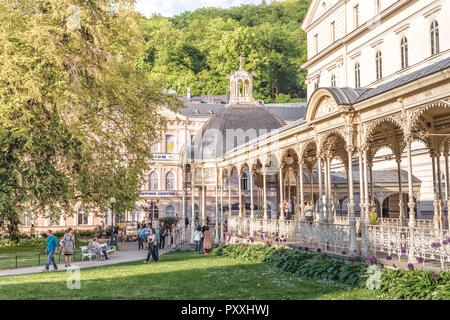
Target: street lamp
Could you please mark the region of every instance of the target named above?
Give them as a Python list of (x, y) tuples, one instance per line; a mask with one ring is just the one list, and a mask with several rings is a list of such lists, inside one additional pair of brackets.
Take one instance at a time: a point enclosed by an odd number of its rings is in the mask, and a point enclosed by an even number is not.
[(110, 198), (111, 210), (112, 221), (111, 224), (111, 242), (110, 244), (112, 245), (114, 241), (114, 205), (116, 201), (117, 200), (113, 197)]

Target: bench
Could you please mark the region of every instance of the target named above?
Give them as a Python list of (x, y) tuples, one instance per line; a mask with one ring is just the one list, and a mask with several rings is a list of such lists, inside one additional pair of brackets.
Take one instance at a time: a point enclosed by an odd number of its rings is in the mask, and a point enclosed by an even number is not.
[(82, 251), (82, 261), (83, 261), (85, 257), (89, 258), (90, 262), (92, 258), (92, 256), (96, 256), (98, 260), (99, 257), (96, 253), (89, 250), (87, 246), (83, 246), (81, 247), (80, 247)]
[(101, 246), (99, 247), (106, 246), (109, 248), (106, 251), (108, 255), (112, 255), (115, 254), (116, 250), (116, 246), (110, 245), (112, 246), (108, 246), (107, 244), (98, 244)]

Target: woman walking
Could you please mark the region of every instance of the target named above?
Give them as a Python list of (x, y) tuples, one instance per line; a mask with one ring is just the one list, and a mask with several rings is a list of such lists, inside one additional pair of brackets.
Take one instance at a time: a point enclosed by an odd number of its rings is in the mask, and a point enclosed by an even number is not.
[(150, 230), (150, 234), (147, 241), (148, 241), (148, 254), (146, 259), (144, 262), (144, 263), (148, 263), (151, 255), (152, 257), (152, 261), (157, 262), (158, 259), (157, 259), (155, 251), (155, 247), (157, 247), (157, 240), (156, 236), (155, 231), (152, 227)]
[(68, 233), (66, 233), (60, 243), (61, 245), (61, 251), (65, 256), (65, 267), (71, 266), (71, 258), (73, 254), (75, 247), (75, 242), (74, 231), (71, 227), (68, 229)]
[(202, 238), (202, 233), (200, 225), (199, 227), (198, 225), (194, 233), (195, 252), (197, 254), (201, 253), (200, 252), (200, 246)]
[(205, 227), (204, 236), (203, 244), (204, 252), (205, 254), (209, 254), (211, 250), (212, 246), (211, 241), (211, 236), (210, 231), (208, 226)]

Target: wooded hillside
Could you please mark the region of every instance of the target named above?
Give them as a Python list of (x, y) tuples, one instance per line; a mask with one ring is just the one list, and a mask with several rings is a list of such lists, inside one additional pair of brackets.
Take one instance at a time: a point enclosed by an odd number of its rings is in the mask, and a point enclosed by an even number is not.
[(166, 88), (171, 88), (181, 95), (186, 95), (186, 91), (189, 86), (193, 95), (228, 94), (227, 75), (239, 67), (238, 57), (242, 55), (245, 59), (243, 65), (246, 70), (256, 72), (255, 81), (255, 98), (267, 102), (285, 102), (294, 101), (305, 97), (304, 83), (305, 71), (300, 69), (300, 65), (306, 60), (306, 35), (301, 28), (301, 23), (310, 4), (310, 0), (288, 0), (269, 4), (264, 1), (259, 5), (246, 5), (227, 9), (211, 8), (199, 9), (193, 12), (185, 12), (172, 18), (156, 16), (146, 20), (146, 31), (147, 51), (146, 62), (151, 78), (161, 81)]

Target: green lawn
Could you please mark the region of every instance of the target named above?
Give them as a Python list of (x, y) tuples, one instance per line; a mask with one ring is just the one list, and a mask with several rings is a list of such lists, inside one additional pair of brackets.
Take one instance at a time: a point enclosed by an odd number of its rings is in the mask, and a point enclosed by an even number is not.
[[(17, 265), (19, 268), (26, 267), (30, 267), (34, 266), (45, 265), (48, 256), (44, 254), (45, 247), (27, 246), (18, 247), (16, 246), (9, 247), (0, 248), (0, 269), (6, 269), (15, 268), (16, 264), (16, 255), (17, 257)], [(81, 249), (75, 250), (75, 255), (73, 261), (81, 261)], [(55, 259), (57, 263), (64, 262), (64, 255), (55, 254)], [(80, 241), (76, 244), (77, 248), (80, 248), (80, 246), (86, 246), (87, 242)]]
[(64, 271), (16, 276), (0, 277), (0, 299), (377, 299), (377, 292), (361, 289), (354, 289), (331, 283), (312, 281), (302, 281), (292, 274), (271, 268), (266, 265), (238, 261), (227, 258), (219, 258), (214, 256), (196, 255), (191, 252), (173, 252), (161, 256), (160, 262), (145, 264), (141, 261), (87, 269), (81, 269), (81, 289), (68, 289), (66, 284), (69, 274)]

